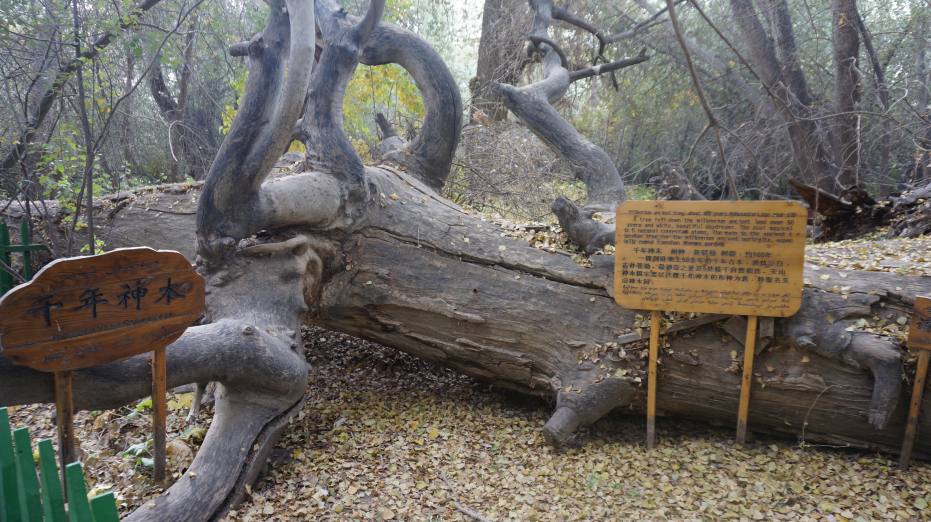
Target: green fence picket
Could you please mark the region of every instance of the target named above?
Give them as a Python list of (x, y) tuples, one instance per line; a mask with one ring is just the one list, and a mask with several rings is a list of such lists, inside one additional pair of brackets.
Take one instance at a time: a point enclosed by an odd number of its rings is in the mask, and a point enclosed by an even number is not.
[(38, 442), (40, 475), (43, 506), (46, 522), (67, 522), (64, 504), (64, 497), (59, 476), (59, 471), (56, 464), (56, 456), (50, 439), (43, 439)]
[(9, 227), (0, 222), (0, 261), (6, 265), (6, 269), (0, 270), (0, 296), (14, 287), (17, 279), (7, 270), (12, 269), (12, 253), (20, 253), (23, 257), (22, 277), (26, 281), (30, 281), (34, 274), (32, 264), (32, 252), (37, 252), (42, 250), (51, 251), (46, 245), (31, 243), (31, 227), (28, 220), (22, 220), (20, 227), (20, 244), (15, 245), (11, 244)]
[(78, 462), (66, 465), (66, 484), (67, 492), (69, 517), (71, 522), (89, 522), (93, 521), (93, 517), (87, 497), (87, 493), (84, 480), (82, 465)]
[(25, 501), (24, 510), (26, 515), (23, 520), (41, 522), (43, 517), (38, 481), (29, 433), (27, 428), (21, 428), (13, 431), (14, 447), (17, 470)]
[[(9, 230), (5, 224), (0, 223), (0, 262), (4, 263), (7, 267), (12, 267), (11, 256), (9, 252), (10, 240)], [(0, 269), (0, 295), (4, 294), (13, 287), (13, 276), (4, 269)]]
[(111, 492), (92, 498), (90, 502), (94, 517), (94, 522), (119, 522), (119, 515), (116, 506), (115, 495)]
[[(20, 522), (22, 517), (19, 491), (9, 417), (7, 408), (0, 408), (0, 522)], [(4, 225), (0, 225), (1, 230)]]
[[(31, 250), (24, 250), (22, 254), (23, 256), (23, 268), (22, 275), (26, 281), (30, 281), (33, 275), (32, 268)], [(25, 246), (31, 244), (31, 237), (30, 224), (27, 219), (22, 219), (20, 229), (21, 245)]]
[(51, 439), (44, 439), (38, 442), (39, 463), (41, 482), (37, 474), (28, 429), (22, 428), (12, 432), (7, 408), (0, 408), (0, 522), (34, 522), (117, 522), (119, 518), (114, 495), (110, 493), (100, 495), (88, 501), (81, 463), (69, 464), (66, 468), (66, 476), (69, 502), (67, 515), (53, 447)]

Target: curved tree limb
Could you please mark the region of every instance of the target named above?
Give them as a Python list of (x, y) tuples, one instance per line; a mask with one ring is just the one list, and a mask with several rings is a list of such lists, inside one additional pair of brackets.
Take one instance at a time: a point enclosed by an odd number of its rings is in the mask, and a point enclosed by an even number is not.
[(347, 213), (350, 220), (360, 216), (360, 206), (369, 199), (369, 192), (365, 180), (365, 166), (346, 135), (342, 126), (342, 107), (346, 88), (358, 65), (361, 51), (384, 12), (384, 0), (373, 0), (365, 17), (360, 20), (349, 17), (345, 11), (332, 2), (315, 2), (319, 25), (325, 44), (305, 102), (303, 122), (301, 128), (307, 150), (307, 164), (309, 168), (330, 174), (338, 178), (345, 193), (343, 199), (348, 206)]
[(293, 128), (300, 115), (310, 78), (313, 62), (306, 57), (313, 56), (315, 41), (315, 20), (313, 8), (302, 0), (271, 0), (267, 26), (260, 37), (254, 38), (249, 47), (251, 69), (240, 108), (208, 174), (198, 212), (198, 251), (207, 259), (219, 259), (224, 249), (262, 227), (262, 218), (255, 210), (261, 183), (291, 141)]
[[(436, 51), (419, 36), (407, 30), (382, 22), (375, 27), (365, 42), (359, 60), (362, 64), (372, 66), (398, 64), (411, 75), (423, 97), (425, 112), (422, 128), (414, 140), (401, 146), (395, 143), (386, 159), (403, 167), (431, 188), (438, 191), (445, 185), (460, 137), (462, 122), (462, 101), (458, 86), (446, 64)], [(329, 12), (339, 13), (339, 5), (333, 0), (319, 0), (316, 4)], [(344, 23), (359, 23), (358, 18), (343, 13)]]
[(615, 71), (647, 61), (649, 57), (642, 53), (639, 57), (629, 58), (603, 64), (599, 64), (589, 67), (572, 71), (569, 76), (570, 83), (591, 77)]
[(592, 34), (598, 40), (599, 45), (596, 57), (602, 57), (607, 46), (610, 42), (608, 37), (598, 28), (583, 18), (575, 14), (570, 12), (566, 6), (557, 5), (552, 7), (552, 15), (553, 19), (562, 21)]
[(565, 52), (552, 40), (547, 36), (532, 34), (528, 36), (528, 40), (533, 44), (535, 48), (540, 48), (541, 44), (546, 44), (551, 51), (556, 53), (559, 58), (561, 67), (568, 69), (570, 66)]
[(544, 80), (522, 87), (498, 84), (506, 106), (536, 135), (560, 156), (567, 160), (574, 175), (586, 184), (589, 198), (583, 211), (562, 197), (554, 203), (552, 208), (572, 241), (587, 251), (592, 251), (603, 246), (603, 229), (590, 218), (594, 211), (613, 211), (618, 203), (626, 198), (624, 184), (616, 167), (606, 152), (579, 133), (552, 105), (563, 96), (573, 81), (643, 62), (648, 58), (643, 56), (603, 65), (598, 65), (572, 73), (567, 70), (565, 60), (556, 46), (550, 43), (548, 31), (555, 12), (551, 0), (530, 0), (530, 4), (535, 13), (533, 30), (529, 38), (543, 54)]
[[(205, 520), (217, 515), (242, 473), (254, 443), (268, 424), (301, 400), (306, 383), (306, 365), (302, 357), (291, 349), (290, 345), (262, 330), (244, 322), (225, 320), (213, 324), (191, 328), (168, 349), (168, 385), (173, 388), (184, 384), (214, 381), (222, 383), (214, 420), (192, 466), (163, 496), (137, 510), (128, 520), (174, 521)], [(75, 409), (82, 410), (114, 408), (151, 395), (151, 370), (149, 356), (143, 355), (108, 365), (75, 372), (74, 379)], [(13, 366), (0, 356), (0, 405), (55, 402), (51, 374)]]
[(462, 126), (463, 104), (457, 83), (442, 58), (427, 42), (412, 32), (382, 22), (374, 31), (361, 56), (361, 63), (372, 66), (393, 63), (398, 64), (410, 74), (422, 95), (425, 109), (424, 119), (418, 135), (402, 149), (398, 162), (405, 167), (416, 177), (435, 190), (439, 190), (445, 185), (459, 141)]

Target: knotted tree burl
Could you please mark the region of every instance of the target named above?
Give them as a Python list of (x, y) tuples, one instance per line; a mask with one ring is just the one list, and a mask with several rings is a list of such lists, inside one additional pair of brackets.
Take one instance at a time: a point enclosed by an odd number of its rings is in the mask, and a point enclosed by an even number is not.
[[(389, 345), (509, 389), (553, 399), (555, 413), (541, 430), (552, 444), (565, 444), (579, 427), (615, 410), (638, 414), (644, 410), (644, 338), (637, 312), (616, 306), (611, 295), (612, 256), (594, 256), (591, 267), (578, 266), (567, 254), (545, 252), (501, 235), (497, 228), (440, 197), (459, 138), (463, 109), (457, 85), (439, 55), (417, 35), (381, 21), (385, 0), (374, 0), (361, 18), (346, 13), (332, 0), (269, 0), (267, 27), (253, 39), (233, 46), (232, 54), (249, 58), (250, 74), (238, 113), (199, 193), (196, 218), (171, 209), (175, 233), (153, 239), (151, 224), (177, 196), (163, 191), (150, 196), (147, 212), (131, 212), (132, 204), (100, 213), (101, 236), (113, 229), (112, 246), (139, 244), (189, 251), (195, 241), (199, 268), (208, 281), (208, 317), (169, 348), (169, 386), (217, 381), (216, 415), (191, 467), (165, 494), (129, 515), (129, 520), (182, 521), (213, 519), (240, 500), (246, 485), (254, 481), (282, 429), (301, 407), (308, 381), (299, 333), (301, 324), (311, 323)], [(808, 268), (802, 310), (789, 320), (763, 320), (749, 429), (802, 436), (806, 439), (896, 452), (901, 439), (907, 398), (903, 392), (905, 351), (895, 340), (857, 329), (857, 319), (908, 315), (915, 295), (931, 292), (930, 278)], [(578, 132), (552, 107), (573, 82), (638, 63), (646, 56), (608, 61), (600, 48), (598, 63), (574, 71), (547, 32), (554, 20), (587, 29), (579, 17), (545, 0), (532, 0), (535, 18), (528, 49), (543, 63), (544, 79), (530, 86), (498, 86), (509, 109), (568, 162), (589, 190), (589, 201), (580, 206), (561, 198), (552, 207), (573, 241), (592, 251), (613, 240), (612, 228), (590, 220), (593, 212), (609, 210), (625, 197), (623, 183), (608, 156)], [(658, 399), (660, 413), (732, 425), (736, 419), (740, 366), (730, 352), (742, 353), (745, 323), (740, 317), (702, 316), (673, 322), (664, 332)], [(388, 155), (395, 166), (365, 167), (343, 132), (341, 109), (346, 85), (358, 65), (399, 64), (410, 73), (424, 97), (425, 117), (420, 133), (411, 142), (394, 143)], [(75, 407), (100, 410), (126, 404), (149, 394), (149, 366), (145, 356), (75, 373)], [(53, 401), (51, 376), (13, 365), (0, 356), (0, 406)], [(294, 173), (269, 178), (273, 166), (295, 138), (304, 142), (308, 153)], [(920, 457), (931, 453), (931, 438), (921, 437), (915, 450)], [(931, 431), (931, 416), (924, 416), (920, 430)]]

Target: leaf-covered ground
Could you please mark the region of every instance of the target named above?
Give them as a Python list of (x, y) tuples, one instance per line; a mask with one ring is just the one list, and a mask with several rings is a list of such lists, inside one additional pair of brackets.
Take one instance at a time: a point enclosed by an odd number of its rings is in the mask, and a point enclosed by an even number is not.
[[(733, 519), (758, 520), (931, 520), (931, 463), (917, 461), (909, 472), (900, 472), (889, 456), (813, 447), (799, 440), (759, 438), (743, 449), (733, 443), (733, 432), (672, 419), (659, 419), (659, 448), (650, 454), (644, 448), (644, 421), (637, 417), (612, 416), (581, 432), (577, 446), (558, 452), (547, 446), (539, 433), (553, 405), (489, 388), (468, 378), (390, 349), (316, 328), (305, 331), (307, 357), (313, 366), (307, 404), (279, 443), (269, 467), (243, 506), (229, 515), (228, 520), (677, 520)], [(92, 488), (115, 491), (125, 513), (162, 491), (151, 482), (146, 442), (151, 438), (148, 404), (144, 402), (115, 411), (79, 413), (76, 423)], [(931, 275), (931, 237), (907, 240), (861, 240), (809, 247), (808, 261), (837, 268), (892, 271), (913, 275)], [(184, 421), (191, 394), (172, 394), (169, 406), (170, 470), (177, 474), (185, 469), (200, 443), (211, 412), (209, 406), (194, 425)], [(53, 407), (30, 406), (12, 409), (14, 426), (27, 426), (38, 436), (54, 437)], [(514, 225), (508, 232), (546, 249), (563, 249), (564, 240), (556, 227)]]
[(808, 246), (806, 253), (806, 261), (818, 265), (841, 269), (891, 272), (906, 275), (920, 275), (931, 276), (931, 236), (924, 236), (917, 238), (897, 238), (891, 239), (883, 238), (887, 231), (881, 230), (865, 238)]
[[(164, 489), (151, 481), (152, 461), (152, 435), (151, 400), (147, 398), (136, 404), (116, 410), (85, 412), (76, 413), (74, 426), (90, 497), (109, 491), (116, 493), (118, 507), (124, 514), (161, 493)], [(209, 412), (202, 412), (201, 418), (190, 424), (186, 419), (192, 397), (191, 393), (170, 393), (168, 397), (168, 469), (175, 479), (189, 466), (209, 426)], [(28, 427), (34, 443), (43, 438), (51, 438), (58, 452), (54, 405), (30, 405), (10, 408), (12, 428)]]
[(919, 463), (903, 474), (887, 456), (814, 448), (794, 440), (762, 438), (744, 448), (734, 445), (732, 432), (669, 419), (659, 421), (659, 448), (650, 454), (644, 448), (645, 423), (639, 418), (614, 416), (581, 433), (578, 446), (559, 452), (548, 447), (539, 432), (551, 408), (544, 403), (492, 390), (470, 379), (387, 348), (321, 330), (311, 330), (307, 336), (307, 352), (314, 369), (307, 407), (279, 444), (281, 451), (269, 474), (256, 485), (250, 501), (230, 516), (230, 520), (385, 520), (469, 520), (468, 511), (490, 520), (752, 519), (757, 520), (915, 520), (931, 517), (931, 464)]

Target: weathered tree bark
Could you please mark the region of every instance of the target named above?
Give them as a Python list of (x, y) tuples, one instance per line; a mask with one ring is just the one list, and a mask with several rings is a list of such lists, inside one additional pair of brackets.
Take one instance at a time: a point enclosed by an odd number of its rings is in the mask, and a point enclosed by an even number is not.
[(518, 84), (527, 61), (523, 53), (526, 34), (530, 29), (531, 15), (524, 0), (485, 0), (482, 15), (482, 31), (480, 41), (476, 75), (469, 83), (472, 99), (470, 114), (472, 121), (486, 120), (491, 121), (504, 121), (508, 113), (500, 94), (495, 87), (496, 83)]
[[(550, 0), (529, 0), (534, 13), (533, 28), (529, 38), (533, 51), (542, 56), (544, 80), (522, 87), (505, 84), (497, 84), (505, 105), (538, 137), (557, 154), (567, 160), (575, 177), (585, 183), (588, 197), (584, 208), (580, 208), (568, 199), (561, 197), (554, 202), (551, 208), (572, 241), (590, 253), (613, 241), (613, 229), (593, 220), (592, 215), (596, 212), (613, 212), (619, 202), (627, 199), (624, 184), (614, 163), (604, 150), (591, 142), (574, 128), (552, 105), (564, 96), (572, 82), (614, 71), (646, 61), (645, 55), (601, 64), (570, 72), (565, 54), (549, 37), (549, 28), (554, 18), (578, 26), (586, 26), (563, 9), (554, 7)], [(597, 55), (602, 56), (603, 44)]]
[(859, 17), (855, 0), (832, 0), (833, 22), (833, 50), (835, 70), (835, 110), (837, 114), (837, 120), (834, 127), (835, 153), (835, 161), (840, 171), (838, 175), (838, 184), (842, 187), (846, 188), (860, 185), (859, 172), (860, 153), (859, 126), (859, 116), (854, 113), (860, 98), (860, 78), (862, 74), (859, 69), (860, 34), (857, 25)]

